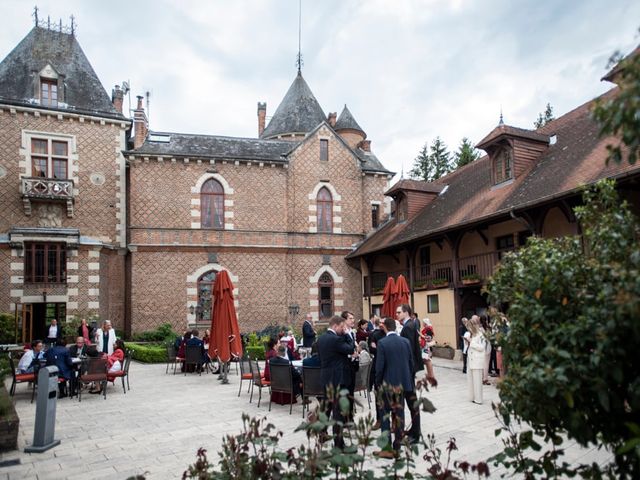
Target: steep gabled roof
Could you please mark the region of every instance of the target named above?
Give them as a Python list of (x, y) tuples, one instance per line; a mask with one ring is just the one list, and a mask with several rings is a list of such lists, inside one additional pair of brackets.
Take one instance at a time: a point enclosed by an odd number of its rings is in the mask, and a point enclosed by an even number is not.
[(367, 172), (389, 174), (394, 175), (395, 173), (385, 168), (375, 154), (369, 151), (365, 151), (360, 148), (356, 148), (352, 150), (362, 163), (361, 164), (361, 169)]
[(73, 111), (95, 115), (123, 118), (122, 114), (116, 111), (109, 97), (81, 48), (74, 35), (59, 32), (35, 26), (27, 35), (7, 56), (0, 64), (0, 101), (12, 104), (34, 106), (39, 104), (34, 97), (36, 76), (49, 64), (60, 75), (64, 75), (64, 100), (56, 107), (45, 107), (52, 110)]
[(285, 134), (300, 133), (304, 134), (311, 131), (326, 119), (325, 115), (323, 111), (308, 85), (299, 72), (293, 82), (262, 134), (260, 137), (266, 139)]
[(401, 190), (408, 190), (429, 193), (440, 193), (447, 185), (437, 183), (408, 179), (401, 179), (392, 186), (384, 195), (392, 196), (392, 194)]
[(287, 162), (286, 155), (299, 143), (297, 142), (221, 136), (188, 134), (180, 133), (150, 132), (146, 140), (138, 149), (127, 151), (127, 155), (149, 155), (169, 157), (175, 156), (184, 157), (222, 159), (257, 160)]
[(524, 129), (507, 125), (501, 124), (496, 127), (476, 145), (476, 148), (482, 149), (502, 137), (517, 137), (544, 143), (549, 143), (549, 136), (536, 132), (538, 131)]
[(354, 130), (365, 133), (363, 129), (358, 124), (355, 119), (346, 105), (345, 105), (341, 113), (336, 122), (334, 129), (336, 131), (349, 129)]
[[(591, 184), (603, 178), (622, 178), (633, 175), (640, 176), (640, 164), (607, 162), (607, 144), (619, 144), (619, 139), (612, 137), (599, 137), (599, 126), (590, 114), (595, 100), (585, 104), (549, 123), (540, 129), (541, 133), (556, 135), (557, 142), (549, 146), (531, 168), (512, 181), (496, 188), (491, 177), (490, 157), (485, 156), (436, 181), (448, 187), (413, 218), (401, 224), (394, 219), (359, 245), (348, 257), (352, 258), (371, 253), (392, 249), (414, 241), (437, 237), (445, 232), (509, 217), (509, 212), (543, 204), (559, 198), (577, 195), (583, 185)], [(607, 99), (618, 93), (616, 88), (600, 97)]]

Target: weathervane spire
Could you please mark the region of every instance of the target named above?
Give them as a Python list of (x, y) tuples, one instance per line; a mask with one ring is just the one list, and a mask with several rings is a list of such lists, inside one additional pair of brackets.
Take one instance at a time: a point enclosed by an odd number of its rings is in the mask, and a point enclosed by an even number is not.
[(298, 74), (301, 74), (301, 70), (303, 63), (303, 61), (301, 51), (301, 0), (299, 0), (299, 23), (298, 48), (298, 52), (296, 62)]
[(500, 126), (504, 125), (503, 115), (502, 106), (500, 108), (499, 127)]

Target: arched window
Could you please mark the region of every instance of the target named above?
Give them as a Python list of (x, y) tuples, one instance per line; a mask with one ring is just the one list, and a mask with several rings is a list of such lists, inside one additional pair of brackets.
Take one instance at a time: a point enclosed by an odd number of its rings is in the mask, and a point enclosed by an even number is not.
[(213, 285), (215, 281), (217, 272), (215, 271), (209, 271), (202, 275), (198, 280), (197, 287), (198, 297), (198, 301), (196, 309), (196, 323), (210, 323), (212, 316), (213, 297), (212, 294)]
[(224, 190), (221, 184), (216, 179), (209, 179), (202, 185), (201, 192), (201, 224), (202, 228), (224, 229)]
[(317, 231), (319, 232), (332, 233), (332, 228), (333, 203), (331, 194), (326, 187), (322, 187), (318, 192), (316, 201), (317, 203)]
[(494, 174), (494, 183), (496, 184), (501, 183), (510, 179), (513, 177), (511, 151), (506, 148), (502, 148), (497, 154), (494, 158), (493, 164)]
[(329, 318), (333, 316), (334, 309), (333, 300), (333, 288), (334, 284), (332, 276), (329, 273), (325, 272), (320, 277), (318, 282), (319, 302), (319, 314), (320, 318)]

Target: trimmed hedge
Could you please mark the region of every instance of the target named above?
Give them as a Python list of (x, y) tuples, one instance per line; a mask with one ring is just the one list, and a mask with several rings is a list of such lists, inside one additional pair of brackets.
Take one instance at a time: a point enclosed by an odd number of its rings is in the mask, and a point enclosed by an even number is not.
[(144, 344), (132, 342), (127, 342), (126, 348), (134, 350), (133, 359), (145, 363), (165, 363), (167, 359), (167, 350), (165, 345), (160, 344)]
[(263, 346), (247, 346), (246, 348), (245, 346), (245, 351), (246, 355), (250, 356), (251, 359), (260, 360), (265, 360), (265, 347)]

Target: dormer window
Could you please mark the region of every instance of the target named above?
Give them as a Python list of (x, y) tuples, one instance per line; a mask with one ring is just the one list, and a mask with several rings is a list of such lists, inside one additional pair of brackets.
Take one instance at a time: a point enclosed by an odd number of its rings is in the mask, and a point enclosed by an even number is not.
[(498, 184), (504, 182), (513, 178), (513, 172), (512, 163), (511, 150), (507, 148), (503, 148), (497, 152), (493, 160), (493, 168), (494, 184)]
[(56, 80), (41, 78), (40, 83), (40, 104), (45, 106), (58, 107), (58, 85)]

